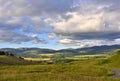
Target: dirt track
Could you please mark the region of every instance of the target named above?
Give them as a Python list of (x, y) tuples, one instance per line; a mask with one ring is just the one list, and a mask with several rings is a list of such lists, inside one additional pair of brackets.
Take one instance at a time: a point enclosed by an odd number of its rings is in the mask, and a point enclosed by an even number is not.
[(111, 68), (109, 69), (115, 73), (112, 77), (115, 78), (120, 78), (120, 70), (113, 68)]

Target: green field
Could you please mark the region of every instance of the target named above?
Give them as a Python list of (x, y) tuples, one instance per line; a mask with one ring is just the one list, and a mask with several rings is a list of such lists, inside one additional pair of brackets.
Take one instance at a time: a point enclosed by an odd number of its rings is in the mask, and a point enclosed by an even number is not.
[(71, 57), (66, 57), (69, 59), (105, 59), (111, 57), (111, 55), (107, 54), (93, 54), (95, 55), (91, 54), (89, 55), (78, 55)]
[(25, 60), (32, 61), (49, 61), (51, 59), (49, 58), (24, 58)]
[[(7, 65), (0, 65), (0, 81), (120, 81), (120, 78), (112, 78), (112, 77), (115, 73), (109, 69), (107, 68), (116, 68), (120, 69), (120, 64), (119, 66), (120, 60), (119, 61), (120, 53), (117, 54), (112, 56), (107, 59), (81, 59), (72, 61), (65, 63), (62, 62), (50, 64), (45, 63), (41, 64), (42, 63), (38, 62), (35, 64), (33, 64), (28, 61), (24, 61), (18, 60), (18, 58), (1, 55), (0, 57), (0, 61), (2, 58), (2, 62), (1, 60), (0, 63), (4, 63), (3, 61), (7, 62), (8, 64), (12, 62), (14, 62), (12, 61), (8, 61), (14, 59), (15, 62), (16, 61), (20, 62), (19, 61), (23, 62), (23, 64), (19, 64), (17, 66), (17, 62), (13, 63), (15, 64)], [(66, 60), (65, 58), (64, 60)], [(25, 63), (27, 64), (24, 64)]]
[(40, 58), (24, 58), (25, 60), (32, 61), (50, 61), (52, 59), (61, 59), (59, 58), (64, 59), (71, 59), (75, 60), (79, 59), (77, 60), (82, 59), (105, 59), (110, 57), (112, 55), (106, 54), (96, 54), (92, 55), (94, 54), (86, 55), (78, 55), (67, 57), (58, 56), (63, 54), (56, 54), (56, 56), (54, 57), (55, 54), (40, 54)]
[(108, 70), (103, 67), (95, 65), (97, 64), (96, 60), (79, 60), (81, 61), (76, 61), (69, 63), (58, 64), (42, 65), (25, 65), (9, 66), (1, 66), (0, 69), (0, 81), (99, 81), (97, 80), (102, 81), (107, 81), (105, 80), (111, 81), (109, 80), (113, 81), (113, 79), (111, 78), (106, 78), (109, 76), (115, 74), (112, 71)]

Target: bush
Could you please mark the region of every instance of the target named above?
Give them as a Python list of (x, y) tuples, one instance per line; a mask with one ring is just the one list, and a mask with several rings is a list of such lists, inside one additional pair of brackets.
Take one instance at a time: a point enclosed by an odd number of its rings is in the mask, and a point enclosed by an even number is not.
[(24, 58), (23, 57), (19, 57), (19, 59), (23, 59), (24, 61)]
[(2, 51), (0, 51), (0, 55), (6, 55), (6, 53)]

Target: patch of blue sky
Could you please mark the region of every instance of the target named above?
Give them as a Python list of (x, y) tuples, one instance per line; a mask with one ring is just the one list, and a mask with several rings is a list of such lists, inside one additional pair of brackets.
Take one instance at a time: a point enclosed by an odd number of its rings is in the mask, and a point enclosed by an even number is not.
[(46, 19), (47, 18), (43, 17), (39, 19), (41, 20), (39, 21), (43, 21), (43, 23)]
[(23, 17), (22, 19), (21, 17), (21, 22), (29, 22), (30, 20), (30, 18), (28, 17)]
[(52, 41), (48, 41), (52, 43), (44, 44), (38, 44), (40, 43), (36, 44), (35, 44), (31, 42), (23, 42), (20, 44), (16, 44), (5, 42), (1, 42), (0, 44), (0, 48), (35, 48), (33, 47), (38, 48), (43, 48), (54, 49), (59, 50), (57, 49), (66, 48), (62, 45), (57, 44), (59, 43), (53, 43), (57, 40), (56, 39)]

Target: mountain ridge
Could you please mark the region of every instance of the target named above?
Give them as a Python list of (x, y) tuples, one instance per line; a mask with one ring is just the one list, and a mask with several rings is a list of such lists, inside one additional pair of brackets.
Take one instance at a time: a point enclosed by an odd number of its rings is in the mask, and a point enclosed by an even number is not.
[(120, 49), (120, 45), (108, 45), (110, 46), (106, 45), (102, 45), (104, 46), (96, 46), (83, 48), (69, 49), (65, 49), (57, 50), (42, 48), (1, 48), (0, 51), (6, 51), (11, 53), (15, 55), (15, 56), (30, 57), (39, 57), (40, 54), (65, 54), (72, 55), (87, 54), (99, 54), (110, 53), (114, 53), (115, 50)]

